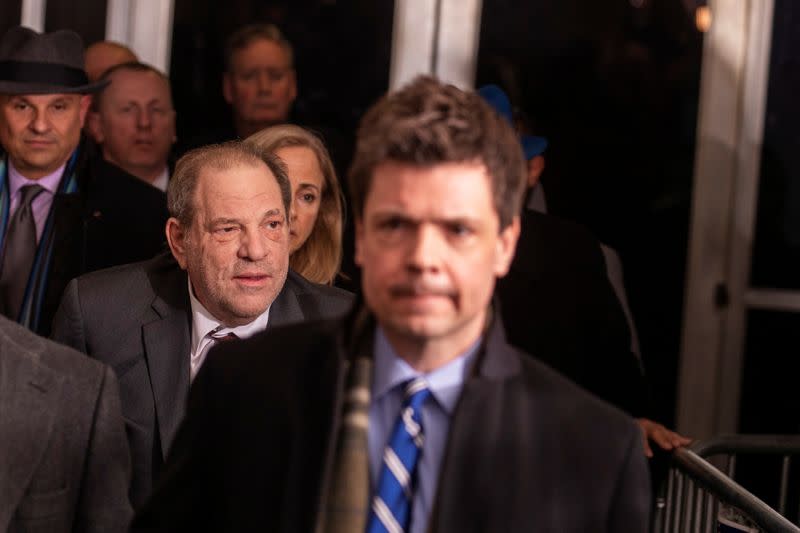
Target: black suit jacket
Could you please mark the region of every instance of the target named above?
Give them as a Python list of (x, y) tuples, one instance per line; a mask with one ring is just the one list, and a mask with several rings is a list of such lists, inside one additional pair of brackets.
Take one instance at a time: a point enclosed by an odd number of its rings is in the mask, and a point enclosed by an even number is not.
[[(189, 413), (176, 441), (163, 481), (133, 526), (144, 531), (233, 531), (314, 532), (324, 477), (337, 432), (335, 420), (341, 408), (348, 322), (335, 321), (273, 330), (236, 344), (215, 347), (191, 390)], [(478, 372), (466, 382), (453, 417), (431, 523), (431, 532), (511, 531), (544, 532), (643, 532), (648, 529), (649, 483), (639, 430), (633, 421), (621, 412), (585, 392), (544, 365), (506, 344), (500, 326), (495, 325), (488, 335)]]
[(608, 280), (604, 259), (598, 241), (582, 226), (554, 216), (526, 210), (522, 217), (521, 235), (508, 276), (498, 281), (497, 290), (509, 342), (525, 352), (530, 353), (596, 395), (635, 416), (645, 416), (648, 410), (646, 386), (638, 357), (631, 350), (631, 336), (623, 310)]
[[(152, 260), (91, 273), (70, 282), (54, 321), (53, 338), (111, 366), (119, 378), (123, 413), (125, 418), (134, 467), (131, 496), (134, 507), (140, 505), (150, 492), (154, 480), (158, 475), (185, 410), (190, 381), (191, 312), (186, 274), (168, 252)], [(269, 328), (305, 321), (341, 316), (349, 310), (353, 296), (336, 288), (312, 284), (290, 270), (285, 285), (272, 304), (270, 311)]]
[(49, 335), (53, 317), (67, 283), (81, 274), (108, 267), (150, 258), (162, 250), (165, 239), (165, 226), (168, 216), (165, 194), (99, 157), (85, 157), (77, 164), (78, 192), (74, 194), (57, 194), (53, 200), (54, 232), (54, 248), (37, 333), (44, 336)]

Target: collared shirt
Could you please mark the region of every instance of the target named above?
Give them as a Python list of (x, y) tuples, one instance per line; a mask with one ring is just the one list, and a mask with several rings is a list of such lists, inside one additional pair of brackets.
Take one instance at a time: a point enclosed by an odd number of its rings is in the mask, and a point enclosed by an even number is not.
[(168, 185), (169, 177), (169, 170), (166, 165), (163, 170), (155, 179), (155, 180), (150, 184), (165, 193)]
[(268, 323), (270, 307), (249, 324), (232, 328), (225, 326), (208, 311), (196, 298), (190, 281), (188, 281), (192, 319), (192, 327), (190, 361), (190, 377), (192, 382), (205, 359), (208, 352), (215, 342), (211, 337), (212, 333), (222, 336), (232, 333), (241, 339), (247, 338), (265, 329)]
[(27, 185), (38, 185), (44, 188), (33, 200), (31, 205), (35, 222), (37, 243), (41, 238), (47, 218), (67, 162), (52, 173), (37, 180), (30, 180), (23, 175), (8, 161), (8, 179), (10, 195), (10, 217), (15, 212), (21, 200), (20, 189)]
[(545, 194), (543, 186), (539, 182), (529, 193), (526, 207), (527, 209), (543, 213), (547, 213), (547, 207)]
[(422, 533), (428, 530), (428, 520), (434, 503), (439, 473), (442, 463), (451, 417), (456, 406), (466, 378), (475, 359), (480, 343), (480, 338), (464, 353), (445, 365), (427, 374), (416, 371), (396, 354), (382, 330), (379, 326), (376, 331), (374, 345), (374, 369), (369, 416), (368, 443), (370, 466), (371, 493), (374, 494), (382, 466), (383, 453), (389, 440), (401, 407), (403, 396), (403, 383), (423, 374), (432, 393), (423, 405), (421, 414), (424, 437), (424, 446), (417, 465), (416, 484), (413, 497), (410, 529), (410, 533)]

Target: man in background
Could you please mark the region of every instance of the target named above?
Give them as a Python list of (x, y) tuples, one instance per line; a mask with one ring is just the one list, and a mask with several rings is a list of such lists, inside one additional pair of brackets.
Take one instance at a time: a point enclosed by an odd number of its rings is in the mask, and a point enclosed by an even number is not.
[(178, 160), (167, 194), (171, 217), (165, 227), (171, 251), (148, 261), (85, 275), (69, 283), (54, 322), (53, 338), (111, 366), (118, 375), (133, 462), (131, 499), (135, 508), (144, 502), (160, 473), (185, 409), (189, 387), (213, 345), (237, 338), (246, 338), (267, 328), (339, 316), (349, 309), (352, 295), (336, 288), (313, 284), (288, 269), (290, 184), (279, 159), (237, 142), (198, 148)]
[(0, 143), (4, 151), (0, 168), (0, 313), (44, 335), (49, 334), (52, 316), (68, 281), (85, 272), (148, 258), (159, 252), (164, 241), (163, 229), (167, 216), (164, 194), (102, 159), (88, 156), (81, 134), (92, 96), (104, 88), (107, 82), (89, 83), (84, 70), (83, 44), (76, 33), (64, 30), (42, 34), (21, 26), (9, 30), (0, 40), (0, 63), (20, 64), (25, 67), (0, 71)]
[(225, 71), (223, 77), (223, 96), (232, 109), (234, 130), (237, 137), (243, 139), (260, 130), (270, 126), (288, 121), (292, 105), (297, 95), (296, 77), (292, 47), (277, 27), (271, 24), (257, 24), (243, 27), (229, 37), (225, 50)]
[(145, 182), (165, 192), (169, 178), (168, 162), (172, 146), (176, 140), (175, 127), (176, 115), (173, 106), (169, 79), (162, 73), (149, 65), (134, 62), (120, 64), (112, 67), (104, 73), (101, 79), (109, 81), (109, 86), (95, 97), (88, 118), (88, 128), (98, 145), (104, 158)]

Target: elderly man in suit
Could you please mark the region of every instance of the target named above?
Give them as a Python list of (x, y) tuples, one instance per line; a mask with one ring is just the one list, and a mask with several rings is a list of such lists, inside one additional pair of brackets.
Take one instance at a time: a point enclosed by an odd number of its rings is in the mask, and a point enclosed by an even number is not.
[(351, 295), (339, 289), (311, 283), (288, 269), (290, 184), (279, 159), (237, 142), (196, 149), (179, 160), (167, 192), (171, 216), (165, 229), (171, 252), (149, 261), (93, 273), (71, 281), (54, 321), (54, 338), (110, 365), (117, 374), (134, 467), (131, 497), (135, 508), (145, 500), (161, 467), (183, 414), (190, 384), (212, 346), (235, 337), (246, 338), (265, 328), (344, 315), (351, 305)]
[(165, 195), (100, 158), (89, 157), (81, 139), (81, 131), (93, 93), (101, 90), (108, 82), (90, 84), (84, 71), (83, 46), (79, 36), (70, 30), (41, 34), (24, 27), (14, 27), (0, 39), (0, 143), (4, 152), (0, 161), (0, 313), (44, 335), (49, 334), (52, 318), (67, 282), (80, 274), (106, 267), (150, 258), (161, 250), (164, 241), (163, 226), (167, 218)]
[(128, 498), (130, 464), (119, 400), (117, 382), (112, 371), (100, 363), (90, 360), (73, 350), (37, 336), (18, 325), (0, 316), (0, 531), (97, 532), (126, 532), (132, 513)]
[(495, 281), (509, 270), (519, 232), (519, 213), (524, 185), (524, 162), (512, 130), (478, 95), (422, 77), (379, 101), (361, 120), (350, 180), (356, 223), (356, 261), (361, 265), (364, 302), (348, 319), (266, 332), (241, 343), (217, 347), (195, 382), (185, 423), (178, 437), (163, 482), (134, 525), (155, 531), (274, 531), (379, 532), (476, 531), (645, 532), (648, 526), (649, 482), (639, 431), (632, 419), (506, 343), (501, 318), (491, 302)]

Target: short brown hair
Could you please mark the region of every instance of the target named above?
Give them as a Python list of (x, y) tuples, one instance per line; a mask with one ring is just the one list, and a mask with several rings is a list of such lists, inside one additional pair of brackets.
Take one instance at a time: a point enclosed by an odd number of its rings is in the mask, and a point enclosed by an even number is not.
[(238, 51), (245, 48), (255, 41), (262, 40), (273, 42), (283, 48), (287, 53), (289, 65), (292, 69), (294, 64), (293, 57), (293, 48), (291, 44), (285, 37), (279, 28), (273, 24), (266, 24), (261, 23), (255, 24), (247, 25), (236, 30), (228, 39), (225, 46), (224, 61), (225, 72), (231, 72), (233, 55)]
[(510, 125), (504, 120), (476, 93), (463, 91), (451, 85), (446, 85), (429, 76), (421, 76), (398, 91), (388, 93), (369, 109), (360, 124), (357, 134), (355, 154), (349, 173), (349, 182), (353, 209), (358, 219), (362, 216), (365, 199), (369, 192), (375, 168), (383, 162), (392, 161), (425, 167), (445, 163), (476, 162), (485, 165), (490, 179), (495, 209), (500, 220), (501, 229), (507, 227), (520, 211), (525, 187), (526, 168), (523, 154), (516, 135)]
[(279, 149), (287, 147), (304, 147), (310, 149), (315, 155), (324, 178), (319, 211), (313, 230), (304, 244), (290, 256), (290, 267), (307, 279), (319, 283), (331, 284), (339, 271), (342, 255), (342, 230), (344, 214), (341, 188), (330, 156), (322, 141), (312, 132), (296, 125), (283, 124), (261, 130), (247, 138), (244, 142), (255, 146), (264, 151), (272, 153)]
[(287, 221), (291, 197), (291, 188), (283, 162), (273, 155), (262, 151), (253, 146), (244, 144), (240, 141), (233, 141), (220, 144), (214, 144), (191, 150), (178, 160), (174, 173), (169, 182), (167, 192), (167, 203), (170, 216), (176, 218), (182, 226), (189, 226), (193, 222), (195, 206), (193, 201), (198, 179), (201, 172), (209, 168), (220, 171), (225, 171), (237, 166), (257, 166), (261, 163), (266, 164), (279, 186)]

